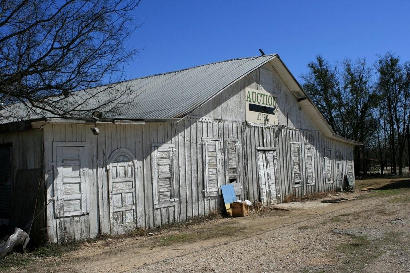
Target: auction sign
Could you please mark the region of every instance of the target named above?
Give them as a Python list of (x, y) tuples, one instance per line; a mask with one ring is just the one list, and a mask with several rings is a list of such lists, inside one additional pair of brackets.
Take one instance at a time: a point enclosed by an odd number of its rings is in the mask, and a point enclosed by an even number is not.
[(246, 95), (246, 121), (254, 124), (269, 125), (278, 125), (276, 97), (272, 96), (270, 93), (263, 90), (259, 90), (247, 88), (245, 89)]

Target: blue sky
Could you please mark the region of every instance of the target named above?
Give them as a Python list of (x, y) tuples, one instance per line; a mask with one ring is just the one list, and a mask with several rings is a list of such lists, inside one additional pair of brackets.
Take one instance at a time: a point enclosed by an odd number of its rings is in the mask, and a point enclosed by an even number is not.
[(278, 53), (295, 77), (300, 81), (303, 74), (307, 73), (307, 64), (320, 54), (333, 63), (347, 58), (356, 59), (364, 56), (372, 65), (378, 56), (390, 51), (400, 56), (403, 61), (410, 61), (410, 1), (405, 0), (341, 1), (264, 1), (260, 0), (246, 1), (238, 0), (212, 1), (186, 0), (180, 1), (158, 0), (144, 0), (134, 13), (137, 23), (141, 24), (126, 44), (127, 48), (134, 48), (139, 51), (132, 61), (124, 66), (124, 77), (128, 79), (176, 70), (202, 64), (235, 58), (259, 55), (258, 48), (262, 48), (267, 54)]

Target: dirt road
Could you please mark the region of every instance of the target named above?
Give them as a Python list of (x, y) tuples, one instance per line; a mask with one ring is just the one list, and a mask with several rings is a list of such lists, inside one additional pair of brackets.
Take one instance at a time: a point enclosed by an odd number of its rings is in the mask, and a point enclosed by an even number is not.
[[(377, 180), (359, 181), (359, 187), (372, 187), (381, 189), (368, 192), (334, 195), (325, 199), (345, 198), (349, 200), (338, 203), (323, 203), (319, 200), (296, 203), (281, 204), (262, 213), (255, 213), (248, 217), (231, 219), (221, 218), (206, 221), (182, 227), (173, 227), (169, 229), (155, 232), (153, 236), (130, 236), (126, 238), (105, 239), (76, 245), (75, 249), (64, 253), (60, 256), (42, 257), (37, 254), (30, 254), (31, 259), (24, 264), (4, 269), (13, 272), (410, 272), (410, 180), (395, 181)], [(19, 258), (16, 253), (10, 260)]]

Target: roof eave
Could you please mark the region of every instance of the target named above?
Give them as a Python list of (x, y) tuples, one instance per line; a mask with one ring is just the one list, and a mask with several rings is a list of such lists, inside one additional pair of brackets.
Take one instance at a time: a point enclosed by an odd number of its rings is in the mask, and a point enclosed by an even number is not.
[[(335, 132), (323, 115), (303, 89), (302, 87), (281, 59), (279, 55), (276, 54), (275, 57), (279, 62), (290, 78), (295, 84), (298, 90), (297, 91), (303, 95), (297, 98), (298, 103), (313, 110), (315, 116), (319, 118), (319, 121), (316, 121), (322, 130), (321, 131), (328, 137), (339, 141), (345, 143), (356, 146), (363, 145), (362, 143), (339, 136)], [(297, 90), (292, 90), (295, 91)]]
[(336, 134), (332, 134), (331, 138), (340, 142), (344, 142), (343, 143), (355, 146), (362, 146), (363, 144), (363, 143), (343, 137)]

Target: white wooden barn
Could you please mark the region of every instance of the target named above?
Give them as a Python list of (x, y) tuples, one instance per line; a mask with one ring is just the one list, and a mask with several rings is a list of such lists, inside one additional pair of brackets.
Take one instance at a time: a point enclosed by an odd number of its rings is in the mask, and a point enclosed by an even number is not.
[[(8, 213), (13, 205), (13, 189), (33, 189), (34, 176), (40, 177), (40, 192), (37, 196), (37, 215), (34, 226), (37, 231), (44, 231), (48, 240), (52, 242), (93, 238), (100, 234), (121, 234), (136, 228), (150, 228), (209, 214), (222, 208), (220, 185), (236, 182), (240, 185), (240, 199), (270, 203), (299, 198), (316, 193), (339, 190), (347, 181), (354, 186), (353, 153), (354, 142), (337, 136), (321, 114), (277, 55), (262, 56), (230, 60), (114, 84), (111, 91), (95, 93), (82, 107), (91, 107), (104, 99), (113, 100), (121, 94), (122, 98), (116, 109), (105, 106), (91, 116), (68, 119), (40, 113), (26, 113), (17, 105), (7, 110), (15, 115), (0, 126), (0, 157), (2, 161), (0, 172), (4, 178), (0, 183), (0, 221), (7, 223), (14, 215)], [(80, 91), (72, 97), (79, 99), (90, 95)], [(22, 118), (16, 119), (16, 113), (20, 113)]]

